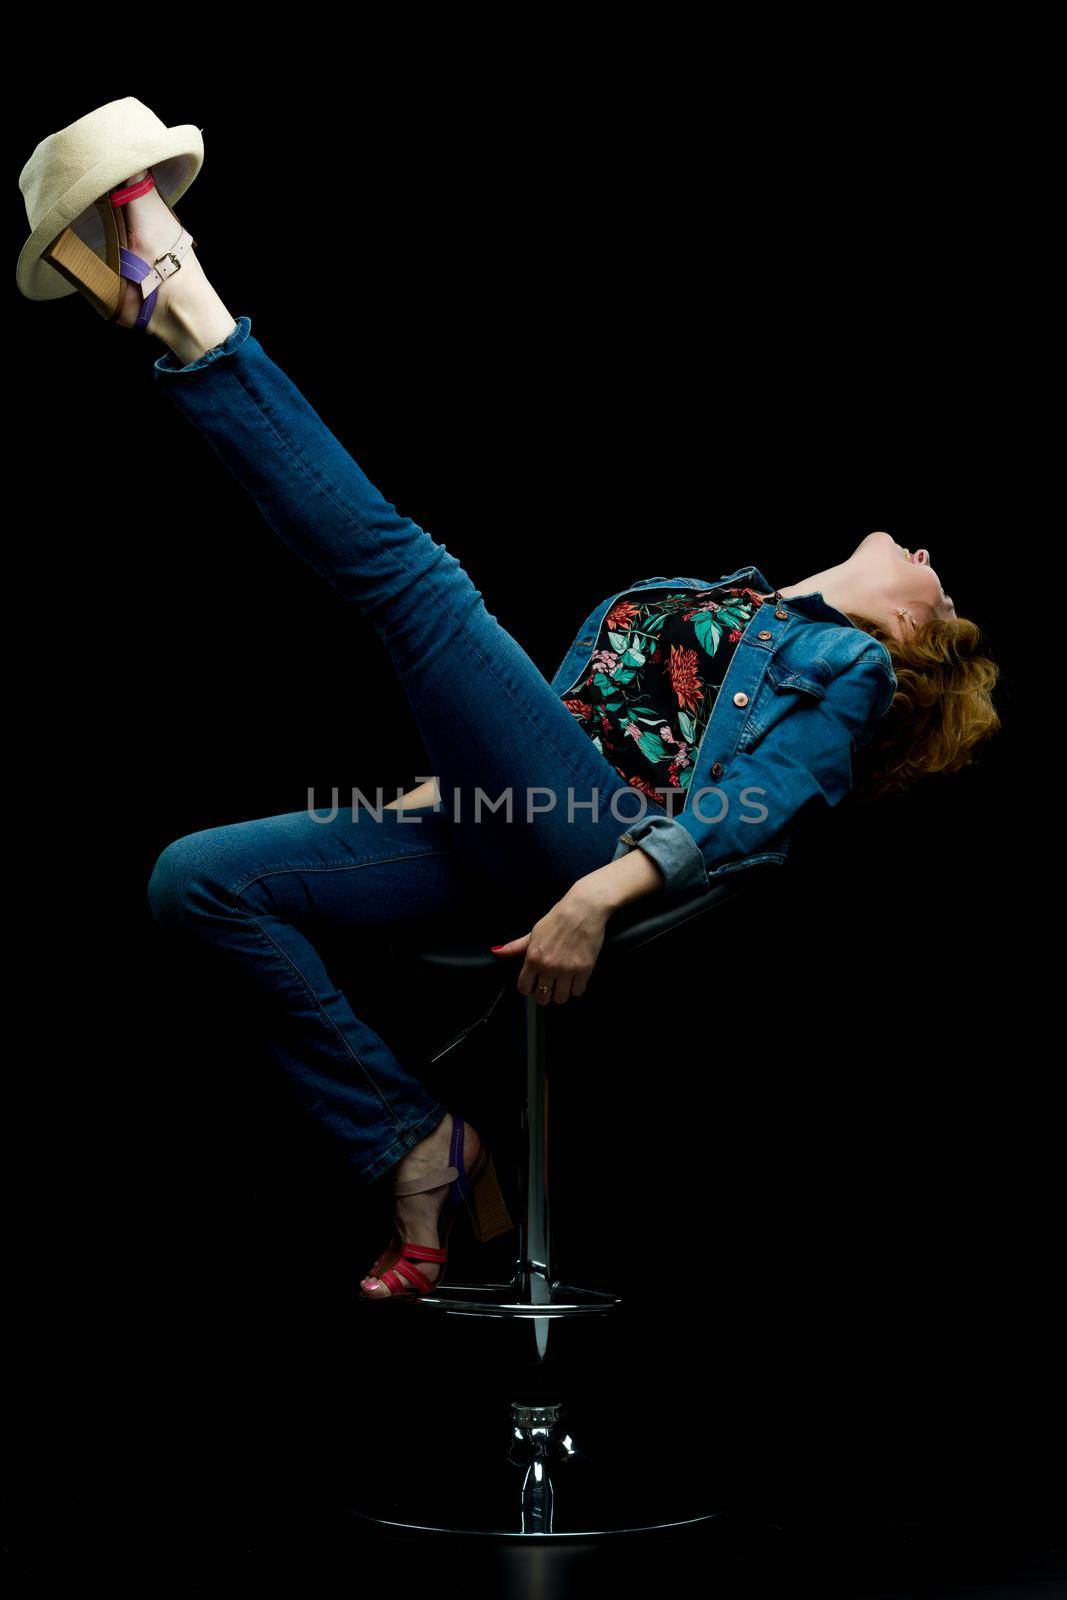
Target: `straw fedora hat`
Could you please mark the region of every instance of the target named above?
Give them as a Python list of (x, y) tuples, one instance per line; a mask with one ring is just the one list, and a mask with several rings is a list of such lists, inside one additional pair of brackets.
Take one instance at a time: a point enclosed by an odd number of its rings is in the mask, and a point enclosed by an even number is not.
[(67, 227), (92, 251), (103, 258), (106, 253), (105, 227), (95, 202), (134, 173), (149, 167), (167, 204), (174, 204), (192, 184), (203, 162), (202, 130), (193, 125), (166, 126), (148, 107), (132, 96), (107, 103), (41, 141), (25, 164), (19, 179), (31, 232), (20, 253), (17, 266), (17, 283), (22, 294), (32, 300), (51, 300), (75, 293), (77, 287), (41, 256)]

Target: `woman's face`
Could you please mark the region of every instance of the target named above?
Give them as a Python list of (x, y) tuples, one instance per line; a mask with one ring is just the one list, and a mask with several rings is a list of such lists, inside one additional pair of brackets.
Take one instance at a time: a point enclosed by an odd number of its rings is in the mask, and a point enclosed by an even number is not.
[(952, 598), (947, 596), (925, 549), (910, 550), (896, 542), (887, 531), (869, 533), (858, 545), (850, 558), (850, 563), (855, 563), (863, 583), (880, 602), (880, 611), (897, 637), (906, 638), (920, 624), (934, 617), (955, 618), (956, 612)]

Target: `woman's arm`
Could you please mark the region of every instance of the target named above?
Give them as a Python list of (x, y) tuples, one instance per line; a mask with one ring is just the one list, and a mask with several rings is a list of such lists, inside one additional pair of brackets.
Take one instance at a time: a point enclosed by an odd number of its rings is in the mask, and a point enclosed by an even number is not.
[[(493, 949), (502, 956), (526, 955), (516, 986), (522, 995), (534, 994), (539, 1004), (560, 1003), (582, 995), (603, 944), (607, 922), (615, 910), (663, 885), (665, 878), (659, 866), (638, 846), (626, 855), (579, 878), (564, 895), (528, 933)], [(545, 991), (537, 987), (541, 982), (549, 986)]]
[(664, 886), (665, 878), (660, 866), (644, 851), (639, 847), (630, 851), (627, 855), (598, 868), (577, 881), (569, 893), (579, 893), (609, 916), (624, 905)]

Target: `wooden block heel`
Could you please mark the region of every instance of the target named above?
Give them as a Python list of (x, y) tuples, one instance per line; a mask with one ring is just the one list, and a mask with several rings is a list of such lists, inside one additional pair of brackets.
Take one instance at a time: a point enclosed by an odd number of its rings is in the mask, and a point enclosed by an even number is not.
[[(123, 279), (110, 263), (96, 254), (68, 226), (42, 252), (42, 259), (46, 260), (91, 303), (96, 311), (107, 320), (113, 320), (118, 314), (124, 299)], [(102, 217), (112, 209), (104, 202), (96, 201), (96, 208)], [(111, 233), (107, 231), (108, 253), (111, 256)]]
[(480, 1243), (485, 1243), (509, 1231), (514, 1227), (497, 1176), (494, 1157), (486, 1152), (484, 1161), (473, 1180), (473, 1190), (466, 1203), (474, 1236)]

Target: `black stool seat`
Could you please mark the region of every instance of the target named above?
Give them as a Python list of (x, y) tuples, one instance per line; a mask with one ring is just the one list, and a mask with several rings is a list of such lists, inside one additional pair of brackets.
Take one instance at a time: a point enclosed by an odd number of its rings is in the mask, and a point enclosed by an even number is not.
[[(709, 913), (740, 892), (746, 880), (760, 872), (762, 868), (749, 868), (742, 872), (714, 880), (705, 888), (679, 894), (644, 897), (619, 910), (610, 919), (597, 966), (610, 962), (648, 944), (652, 940), (680, 929)], [(518, 969), (517, 963), (494, 955), (469, 932), (453, 940), (414, 946), (411, 951), (417, 961), (429, 967), (472, 973)]]

